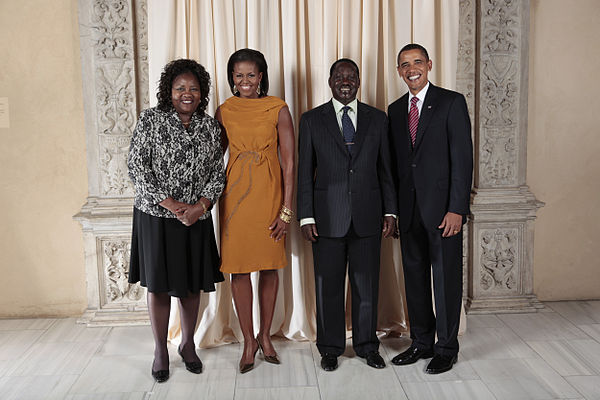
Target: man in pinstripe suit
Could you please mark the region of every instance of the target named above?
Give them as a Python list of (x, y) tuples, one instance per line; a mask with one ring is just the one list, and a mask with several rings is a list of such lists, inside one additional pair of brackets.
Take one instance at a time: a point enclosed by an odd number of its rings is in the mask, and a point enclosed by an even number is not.
[(358, 66), (351, 60), (342, 58), (332, 64), (328, 83), (332, 91), (332, 100), (303, 114), (300, 121), (299, 142), (297, 209), (304, 238), (312, 242), (315, 274), (317, 313), (317, 346), (322, 357), (321, 364), (326, 371), (336, 370), (337, 358), (345, 351), (345, 278), (347, 264), (352, 296), (352, 315), (353, 347), (357, 355), (366, 359), (368, 365), (378, 369), (386, 366), (378, 352), (379, 342), (376, 335), (378, 290), (381, 236), (388, 237), (395, 233), (396, 196), (391, 171), (388, 137), (388, 123), (385, 113), (355, 100), (360, 83)]

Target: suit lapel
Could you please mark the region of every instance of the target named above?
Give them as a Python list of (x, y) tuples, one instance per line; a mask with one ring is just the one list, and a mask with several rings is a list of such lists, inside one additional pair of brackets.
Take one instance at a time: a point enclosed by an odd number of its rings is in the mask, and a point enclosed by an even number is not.
[(426, 134), (427, 128), (435, 111), (435, 109), (437, 102), (437, 96), (438, 94), (437, 89), (434, 85), (430, 83), (419, 118), (417, 133), (416, 137), (415, 150), (419, 148), (425, 134)]
[(335, 113), (335, 109), (334, 108), (331, 100), (324, 105), (322, 115), (323, 121), (325, 126), (328, 133), (333, 136), (334, 141), (339, 145), (344, 152), (347, 152), (345, 144), (341, 133), (339, 127)]
[(408, 122), (408, 93), (400, 98), (399, 107), (399, 122), (400, 126), (404, 128), (405, 134), (400, 137), (398, 143), (402, 146), (407, 146), (409, 154), (412, 150), (412, 145), (410, 137), (409, 127)]
[(358, 155), (366, 136), (367, 131), (370, 123), (371, 114), (369, 109), (364, 106), (359, 100), (357, 108), (357, 125), (354, 139), (354, 143), (352, 152), (354, 157)]

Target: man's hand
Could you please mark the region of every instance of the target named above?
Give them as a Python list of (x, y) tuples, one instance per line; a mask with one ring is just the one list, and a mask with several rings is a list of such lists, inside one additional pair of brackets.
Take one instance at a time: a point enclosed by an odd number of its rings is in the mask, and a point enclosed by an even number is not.
[(392, 237), (395, 235), (397, 229), (396, 228), (396, 219), (392, 216), (385, 216), (383, 222), (383, 230), (382, 230), (384, 239), (385, 238)]
[(313, 242), (316, 242), (318, 235), (317, 229), (315, 224), (308, 224), (301, 226), (301, 231), (303, 236), (305, 240)]
[(442, 237), (449, 237), (453, 236), (457, 234), (461, 231), (462, 227), (462, 215), (451, 212), (447, 212), (443, 219), (442, 223), (437, 227), (442, 230), (443, 228)]

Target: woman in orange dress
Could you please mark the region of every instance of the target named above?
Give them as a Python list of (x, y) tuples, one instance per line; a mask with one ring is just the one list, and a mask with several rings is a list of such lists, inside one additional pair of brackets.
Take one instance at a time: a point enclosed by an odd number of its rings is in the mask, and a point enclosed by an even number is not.
[[(215, 116), (222, 126), (224, 150), (228, 145), (230, 154), (226, 171), (227, 183), (220, 201), (220, 225), (221, 271), (231, 274), (232, 293), (240, 325), (244, 338), (244, 351), (239, 365), (241, 374), (253, 370), (255, 354), (260, 347), (267, 362), (279, 364), (279, 359), (270, 339), (270, 332), (279, 281), (277, 270), (286, 267), (285, 238), (292, 216), (292, 202), (294, 179), (294, 132), (290, 112), (284, 101), (276, 97), (267, 95), (269, 85), (266, 60), (259, 51), (248, 49), (241, 49), (232, 54), (228, 62), (228, 82), (234, 95), (225, 101), (217, 110)], [(250, 273), (259, 270), (259, 283), (260, 327), (256, 339), (253, 332), (252, 302), (253, 298)]]

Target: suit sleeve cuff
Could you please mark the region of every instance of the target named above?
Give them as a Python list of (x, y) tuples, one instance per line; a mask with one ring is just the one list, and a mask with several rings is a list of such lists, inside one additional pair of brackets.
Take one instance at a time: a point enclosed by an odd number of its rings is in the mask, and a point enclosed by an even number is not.
[(302, 218), (300, 221), (300, 226), (303, 226), (309, 224), (316, 224), (316, 222), (314, 218)]

